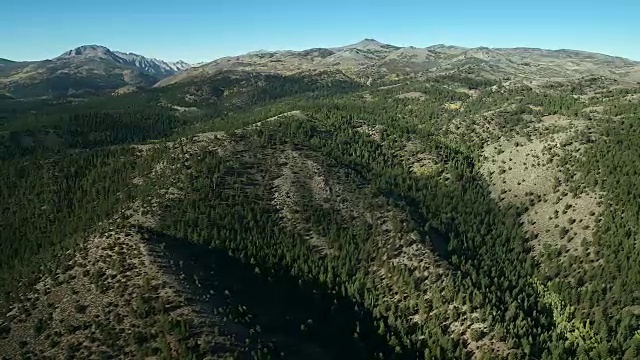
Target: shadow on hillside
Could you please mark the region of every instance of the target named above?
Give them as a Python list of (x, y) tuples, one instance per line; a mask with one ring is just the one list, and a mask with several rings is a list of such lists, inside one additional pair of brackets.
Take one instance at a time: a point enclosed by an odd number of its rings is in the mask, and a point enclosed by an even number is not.
[[(416, 349), (394, 348), (388, 343), (387, 334), (393, 333), (387, 325), (384, 336), (380, 334), (379, 327), (373, 320), (373, 314), (362, 305), (328, 290), (324, 284), (305, 281), (290, 275), (283, 269), (274, 274), (265, 275), (254, 265), (248, 264), (220, 249), (215, 249), (145, 228), (148, 239), (153, 249), (163, 248), (167, 262), (164, 267), (179, 277), (182, 273), (194, 301), (205, 302), (205, 307), (212, 309), (224, 306), (233, 314), (235, 326), (248, 329), (258, 325), (261, 330), (260, 341), (273, 340), (278, 350), (274, 352), (277, 359), (282, 351), (284, 358), (329, 359), (372, 359), (380, 354), (386, 359), (416, 359)], [(222, 296), (206, 296), (209, 294), (222, 294)], [(226, 299), (227, 304), (221, 304), (221, 299)], [(241, 306), (246, 306), (246, 312)]]
[(431, 225), (426, 232), (427, 235), (434, 250), (439, 257), (446, 260), (449, 260), (451, 255), (448, 248), (449, 240), (447, 236), (442, 232), (436, 228)]
[(421, 206), (420, 202), (416, 199), (412, 197), (403, 195), (396, 192), (387, 190), (382, 192), (382, 195), (395, 206), (406, 211), (410, 218), (418, 225), (417, 230), (421, 238), (426, 240), (432, 248), (436, 256), (448, 263), (451, 258), (452, 254), (449, 248), (450, 238), (446, 233), (433, 226), (427, 226), (425, 231), (425, 224), (427, 224), (427, 220), (424, 215), (420, 210)]

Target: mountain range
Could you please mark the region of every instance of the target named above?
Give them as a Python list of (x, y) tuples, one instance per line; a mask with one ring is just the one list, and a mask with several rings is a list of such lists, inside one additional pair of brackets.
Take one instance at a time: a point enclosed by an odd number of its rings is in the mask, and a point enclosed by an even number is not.
[(5, 92), (14, 96), (40, 96), (66, 94), (90, 90), (94, 91), (113, 90), (129, 85), (140, 86), (149, 86), (166, 77), (188, 68), (189, 64), (183, 61), (171, 62), (145, 57), (137, 54), (114, 51), (99, 45), (85, 45), (65, 52), (59, 56), (49, 60), (22, 62), (16, 62), (4, 59), (0, 60), (0, 92)]
[(191, 65), (183, 61), (169, 62), (153, 58), (149, 58), (133, 53), (127, 53), (116, 51), (112, 51), (104, 46), (96, 45), (86, 45), (66, 52), (56, 58), (60, 60), (68, 59), (81, 58), (94, 59), (98, 58), (108, 60), (128, 66), (137, 68), (150, 75), (159, 76), (165, 76), (172, 75), (182, 70), (187, 69)]
[(192, 66), (184, 61), (168, 62), (132, 53), (113, 51), (100, 45), (87, 45), (78, 47), (50, 60), (27, 62), (15, 62), (0, 58), (0, 91), (16, 97), (67, 94), (82, 91), (111, 91), (124, 87), (160, 87), (178, 83), (205, 80), (223, 73), (233, 72), (278, 74), (282, 75), (323, 73), (367, 83), (408, 77), (420, 79), (434, 76), (455, 74), (483, 78), (520, 81), (531, 84), (595, 76), (628, 83), (640, 82), (640, 63), (624, 58), (573, 50), (549, 50), (533, 48), (469, 48), (439, 44), (424, 48), (396, 46), (382, 43), (373, 39), (365, 39), (357, 43), (333, 48), (315, 48), (299, 51), (286, 50), (278, 51), (260, 50), (237, 56), (230, 56)]
[(332, 48), (316, 48), (300, 51), (265, 51), (253, 52), (238, 56), (224, 57), (198, 67), (191, 68), (160, 81), (157, 86), (203, 78), (227, 71), (243, 71), (277, 73), (286, 75), (306, 72), (335, 71), (357, 80), (365, 82), (402, 77), (416, 78), (455, 73), (471, 75), (484, 78), (505, 79), (517, 79), (527, 82), (534, 82), (569, 79), (587, 76), (601, 76), (617, 80), (632, 81), (640, 81), (640, 63), (623, 58), (588, 52), (571, 50), (549, 50), (533, 48), (489, 48), (485, 47), (469, 48), (439, 44), (425, 48), (401, 47), (382, 43), (372, 39), (365, 39), (355, 44)]

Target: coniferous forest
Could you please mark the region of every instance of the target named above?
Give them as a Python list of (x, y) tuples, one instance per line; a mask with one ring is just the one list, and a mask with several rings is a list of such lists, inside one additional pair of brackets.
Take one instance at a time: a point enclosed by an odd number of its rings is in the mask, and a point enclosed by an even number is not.
[(243, 77), (223, 75), (204, 81), (143, 90), (122, 95), (100, 94), (73, 97), (0, 100), (0, 356), (9, 359), (56, 358), (267, 359), (636, 359), (640, 357), (640, 148), (640, 88), (594, 90), (593, 78), (542, 87), (458, 74), (372, 87), (346, 78), (249, 74)]

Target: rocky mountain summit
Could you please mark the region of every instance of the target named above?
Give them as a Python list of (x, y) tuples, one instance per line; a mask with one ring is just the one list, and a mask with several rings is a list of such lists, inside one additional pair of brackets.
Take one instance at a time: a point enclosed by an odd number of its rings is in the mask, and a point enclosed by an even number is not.
[(112, 51), (104, 46), (96, 45), (85, 45), (66, 52), (56, 58), (60, 60), (79, 58), (100, 59), (110, 60), (123, 65), (135, 67), (150, 75), (157, 76), (169, 76), (190, 67), (190, 64), (183, 61), (169, 62), (153, 58), (149, 58), (133, 53), (128, 53), (116, 51)]
[(110, 50), (106, 47), (98, 45), (85, 45), (65, 52), (59, 56), (49, 60), (30, 62), (15, 62), (7, 60), (0, 61), (0, 92), (22, 97), (61, 95), (79, 92), (113, 90), (126, 86), (149, 86), (166, 77), (188, 68), (189, 64), (183, 61), (171, 62), (145, 57), (141, 55)]

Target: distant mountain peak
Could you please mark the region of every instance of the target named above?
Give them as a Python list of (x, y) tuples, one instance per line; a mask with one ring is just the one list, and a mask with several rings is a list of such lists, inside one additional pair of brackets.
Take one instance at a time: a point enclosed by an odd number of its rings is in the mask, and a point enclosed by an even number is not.
[(334, 49), (339, 50), (359, 49), (366, 50), (391, 50), (398, 49), (398, 47), (380, 42), (374, 39), (370, 38), (366, 38), (353, 44), (336, 48)]
[(141, 55), (129, 52), (113, 51), (103, 45), (91, 44), (89, 45), (83, 45), (68, 51), (55, 58), (54, 60), (74, 61), (74, 59), (89, 60), (95, 59), (112, 61), (118, 64), (134, 67), (149, 75), (163, 77), (168, 76), (188, 68), (191, 65), (183, 61), (169, 62), (158, 59), (145, 57)]
[(355, 47), (377, 47), (383, 46), (387, 45), (383, 43), (371, 38), (366, 38), (350, 46)]
[(71, 50), (67, 51), (56, 58), (84, 57), (111, 57), (114, 55), (112, 51), (106, 47), (100, 45), (93, 44), (89, 45), (83, 45)]

